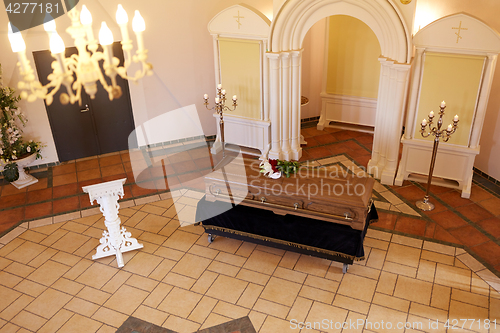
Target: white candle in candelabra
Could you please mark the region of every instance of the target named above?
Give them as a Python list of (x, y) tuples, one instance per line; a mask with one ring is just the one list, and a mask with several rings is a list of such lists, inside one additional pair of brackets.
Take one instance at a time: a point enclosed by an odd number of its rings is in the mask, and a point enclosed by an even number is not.
[(237, 95), (233, 95), (232, 99), (234, 100), (232, 101), (236, 101), (237, 99)]
[(44, 24), (43, 25), (44, 29), (48, 34), (50, 39), (52, 31), (53, 32), (56, 32), (56, 25), (54, 20), (50, 14), (46, 13), (44, 20)]
[(453, 119), (455, 121), (453, 122), (458, 122), (459, 118), (458, 115), (455, 115)]
[[(25, 52), (26, 48), (26, 45), (20, 32), (16, 28), (12, 26), (10, 22), (8, 24), (8, 38), (10, 42), (13, 53), (17, 53), (18, 59), (21, 66), (22, 72), (26, 72), (29, 65)], [(16, 30), (16, 32), (13, 31)]]
[(217, 97), (215, 99), (215, 103), (218, 104), (219, 104), (220, 99)]
[(217, 88), (220, 89), (222, 88), (222, 85), (220, 84), (218, 84)]
[(93, 34), (92, 25), (92, 17), (90, 12), (84, 4), (82, 8), (80, 15), (80, 20), (82, 24), (85, 27), (88, 41), (92, 41), (95, 39)]
[(53, 31), (51, 34), (50, 41), (50, 49), (53, 56), (55, 56), (58, 62), (59, 66), (59, 70), (63, 73), (65, 72), (64, 59), (63, 61), (64, 57), (65, 45), (62, 39), (57, 33), (58, 32)]
[(447, 131), (450, 132), (452, 131), (452, 126), (450, 123), (447, 128)]
[(105, 51), (104, 53), (106, 54), (108, 64), (111, 65), (112, 63), (113, 53), (111, 45), (113, 42), (113, 36), (111, 31), (108, 27), (104, 21), (103, 20), (99, 34), (99, 41), (100, 43), (103, 47)]
[(222, 95), (225, 95), (226, 93), (225, 89), (224, 89), (221, 91)]
[(441, 108), (444, 108), (446, 105), (445, 101), (442, 101), (441, 104)]
[(145, 22), (137, 9), (135, 13), (132, 23), (133, 29), (136, 35), (138, 47), (138, 51), (143, 51), (144, 49), (144, 44), (143, 39), (142, 32), (145, 31)]
[(208, 94), (204, 94), (204, 98), (206, 101), (209, 97)]
[(432, 110), (429, 114), (429, 117), (432, 118), (434, 117), (434, 113)]
[(128, 41), (129, 37), (127, 25), (128, 21), (128, 16), (121, 4), (118, 4), (118, 9), (116, 13), (116, 20), (120, 28), (122, 36), (122, 41)]
[(427, 124), (427, 120), (425, 119), (423, 119), (421, 125), (425, 127)]

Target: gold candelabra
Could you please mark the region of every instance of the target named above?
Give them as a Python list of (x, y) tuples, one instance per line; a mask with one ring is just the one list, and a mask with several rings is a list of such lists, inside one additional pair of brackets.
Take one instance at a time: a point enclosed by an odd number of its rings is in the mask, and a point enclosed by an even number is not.
[[(423, 137), (426, 138), (432, 135), (435, 137), (434, 140), (433, 148), (430, 166), (427, 184), (426, 194), (423, 200), (416, 201), (416, 206), (423, 211), (431, 211), (436, 207), (429, 200), (429, 193), (438, 147), (441, 137), (444, 142), (447, 142), (451, 136), (457, 130), (459, 120), (458, 115), (455, 115), (453, 119), (453, 125), (450, 124), (446, 129), (440, 130), (443, 123), (443, 118), (446, 106), (446, 103), (443, 101), (440, 106), (439, 117), (436, 127), (432, 127), (434, 118), (434, 113), (432, 110), (429, 114), (428, 119), (423, 119), (420, 132)], [(429, 126), (429, 132), (426, 132), (426, 127)]]
[(215, 102), (215, 106), (211, 108), (208, 107), (209, 103), (208, 102), (209, 95), (207, 94), (204, 95), (204, 104), (208, 110), (215, 110), (219, 117), (219, 122), (221, 141), (222, 147), (223, 157), (225, 157), (225, 149), (224, 145), (225, 141), (224, 136), (224, 128), (223, 111), (234, 111), (237, 106), (237, 96), (233, 95), (232, 99), (233, 103), (232, 108), (225, 106), (226, 100), (226, 91), (223, 89), (221, 84), (218, 84), (216, 93)]

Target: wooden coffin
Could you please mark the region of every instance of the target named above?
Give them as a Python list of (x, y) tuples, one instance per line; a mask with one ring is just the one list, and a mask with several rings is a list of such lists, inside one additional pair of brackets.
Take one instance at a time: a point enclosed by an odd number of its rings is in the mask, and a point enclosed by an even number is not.
[(264, 209), (269, 209), (278, 214), (291, 214), (348, 225), (357, 230), (363, 230), (372, 201), (371, 196), (374, 183), (373, 178), (354, 174), (338, 166), (314, 168), (301, 167), (298, 173), (288, 178), (271, 179), (260, 173), (259, 165), (260, 161), (248, 159), (233, 159), (229, 157), (213, 172), (205, 176), (206, 194), (206, 201), (222, 200)]

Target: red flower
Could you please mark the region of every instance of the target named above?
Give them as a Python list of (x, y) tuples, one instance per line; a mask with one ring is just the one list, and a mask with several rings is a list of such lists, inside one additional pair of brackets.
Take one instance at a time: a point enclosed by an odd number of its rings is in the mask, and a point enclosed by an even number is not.
[(269, 159), (269, 162), (272, 167), (273, 172), (277, 172), (279, 171), (277, 167), (278, 163), (278, 160), (276, 159)]

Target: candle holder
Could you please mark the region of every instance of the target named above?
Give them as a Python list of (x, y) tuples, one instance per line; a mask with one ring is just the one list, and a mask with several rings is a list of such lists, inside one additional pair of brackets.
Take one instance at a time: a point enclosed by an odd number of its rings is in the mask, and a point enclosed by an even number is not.
[[(423, 211), (431, 211), (436, 207), (429, 200), (429, 193), (438, 147), (441, 137), (444, 142), (447, 142), (451, 136), (456, 131), (459, 120), (456, 114), (453, 120), (453, 126), (450, 124), (446, 129), (440, 130), (443, 123), (443, 118), (446, 106), (445, 102), (443, 101), (440, 106), (439, 118), (437, 122), (437, 126), (433, 127), (434, 113), (432, 110), (428, 116), (428, 120), (424, 119), (421, 124), (421, 128), (420, 133), (425, 139), (431, 135), (435, 136), (434, 142), (428, 178), (426, 194), (423, 200), (416, 201), (416, 206)], [(426, 132), (426, 127), (429, 126), (429, 132)]]
[(211, 108), (208, 107), (209, 104), (208, 99), (209, 98), (208, 94), (204, 94), (204, 104), (208, 110), (215, 110), (219, 117), (220, 136), (221, 140), (222, 147), (223, 157), (225, 157), (225, 151), (224, 128), (223, 111), (234, 111), (237, 106), (237, 97), (235, 94), (232, 98), (233, 103), (232, 108), (226, 106), (226, 91), (223, 89), (221, 84), (217, 85), (217, 90), (215, 100), (215, 106)]

